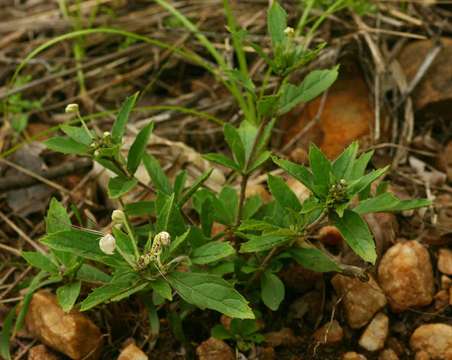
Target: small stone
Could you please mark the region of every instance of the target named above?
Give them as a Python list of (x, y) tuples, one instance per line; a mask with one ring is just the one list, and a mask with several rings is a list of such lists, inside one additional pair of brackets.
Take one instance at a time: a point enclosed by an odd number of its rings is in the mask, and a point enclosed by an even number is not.
[(435, 310), (441, 310), (448, 306), (449, 304), (449, 291), (445, 290), (441, 290), (437, 292), (434, 297), (434, 304)]
[(443, 274), (452, 275), (452, 250), (446, 249), (444, 248), (439, 250), (438, 258), (438, 262), (437, 266), (439, 271), (443, 273)]
[(235, 356), (232, 350), (229, 345), (227, 345), (224, 341), (217, 339), (211, 337), (207, 340), (201, 343), (196, 349), (196, 353), (199, 360), (235, 360)]
[(42, 345), (37, 345), (33, 347), (29, 350), (28, 356), (28, 360), (59, 360), (60, 358), (54, 353), (50, 350), (44, 345), (40, 344)]
[(412, 335), (410, 341), (410, 345), (413, 351), (418, 352), (423, 352), (427, 353), (430, 359), (441, 359), (448, 360), (452, 359), (452, 326), (440, 323), (433, 324), (427, 324), (419, 326)]
[(379, 355), (378, 360), (399, 360), (399, 358), (395, 351), (391, 349), (384, 349)]
[(296, 147), (290, 154), (290, 159), (294, 162), (298, 163), (299, 164), (307, 164), (309, 160), (308, 152), (303, 148), (301, 147)]
[(342, 355), (342, 360), (367, 360), (367, 359), (364, 355), (354, 352), (348, 352)]
[(452, 287), (450, 287), (449, 290), (449, 305), (452, 305)]
[(372, 277), (369, 278), (369, 282), (363, 282), (358, 279), (336, 274), (331, 281), (332, 284), (339, 296), (343, 297), (343, 305), (348, 323), (352, 328), (360, 328), (367, 324), (378, 311), (386, 305), (386, 298), (382, 290)]
[(50, 347), (63, 353), (72, 359), (87, 359), (96, 359), (99, 357), (102, 340), (101, 333), (97, 326), (87, 317), (76, 310), (66, 313), (61, 309), (57, 302), (56, 296), (47, 291), (42, 290), (35, 293), (32, 298), (25, 320), (26, 327), (30, 333), (36, 337), (43, 343)]
[(415, 354), (415, 360), (432, 360), (430, 356), (427, 352), (424, 351), (420, 351)]
[(382, 349), (388, 334), (389, 323), (389, 319), (386, 315), (382, 313), (378, 313), (372, 320), (363, 333), (359, 341), (359, 345), (365, 349), (369, 351), (376, 351)]
[(426, 248), (417, 241), (405, 241), (397, 244), (391, 247), (384, 255), (380, 263), (378, 270), (378, 276), (379, 282), (387, 297), (392, 309), (398, 313), (412, 307), (419, 307), (427, 305), (433, 301), (434, 283), (432, 267), (429, 254)]
[(327, 225), (328, 226), (324, 226), (319, 230), (318, 237), (320, 242), (325, 245), (334, 246), (341, 245), (343, 242), (343, 238), (339, 231), (335, 226)]
[(329, 322), (316, 330), (313, 336), (316, 341), (321, 343), (330, 345), (340, 343), (342, 340), (344, 335), (344, 331), (337, 320), (333, 320), (332, 322)]
[(445, 275), (442, 275), (441, 278), (441, 289), (445, 290), (449, 290), (450, 287), (452, 287), (452, 279), (449, 277)]
[(276, 356), (275, 351), (272, 347), (268, 347), (262, 348), (264, 347), (258, 347), (257, 352), (257, 359), (260, 360), (276, 360)]
[(118, 358), (118, 360), (147, 360), (149, 359), (147, 355), (139, 348), (133, 343), (131, 343), (125, 347), (121, 352)]
[(245, 196), (247, 197), (245, 198), (249, 198), (256, 195), (260, 196), (260, 197), (264, 203), (269, 203), (272, 199), (271, 195), (269, 193), (263, 185), (259, 184), (252, 184), (248, 186), (247, 187)]
[(292, 329), (288, 328), (282, 328), (281, 330), (267, 333), (264, 335), (266, 343), (272, 347), (285, 346), (292, 346), (300, 343), (300, 339), (294, 335)]
[(296, 263), (291, 263), (286, 267), (278, 274), (284, 283), (287, 287), (289, 289), (297, 293), (304, 293), (314, 288), (315, 286), (322, 277), (322, 274), (305, 268), (300, 265)]
[(320, 291), (310, 291), (294, 301), (289, 308), (288, 318), (292, 320), (305, 320), (311, 324), (315, 324), (323, 312), (322, 303), (322, 295)]

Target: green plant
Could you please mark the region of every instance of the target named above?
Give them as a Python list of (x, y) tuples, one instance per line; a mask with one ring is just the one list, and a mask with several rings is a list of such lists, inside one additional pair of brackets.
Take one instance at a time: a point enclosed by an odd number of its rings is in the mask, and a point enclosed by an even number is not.
[[(231, 67), (205, 36), (183, 15), (163, 0), (156, 0), (195, 35), (217, 62), (217, 67), (208, 67), (228, 89), (237, 101), (245, 119), (237, 127), (227, 122), (224, 126), (224, 135), (231, 157), (218, 153), (204, 155), (206, 159), (224, 166), (241, 177), (239, 192), (227, 185), (218, 194), (202, 186), (212, 172), (206, 172), (191, 184), (187, 184), (187, 174), (182, 170), (172, 182), (165, 174), (158, 161), (145, 150), (154, 126), (151, 122), (140, 130), (128, 152), (122, 148), (126, 124), (137, 100), (138, 93), (128, 97), (121, 108), (111, 130), (100, 135), (89, 129), (80, 117), (77, 106), (71, 104), (66, 110), (77, 113), (81, 126), (62, 125), (61, 130), (66, 136), (53, 137), (44, 143), (52, 150), (89, 157), (115, 174), (108, 183), (109, 198), (121, 200), (124, 195), (138, 187), (153, 195), (153, 200), (128, 203), (113, 212), (111, 233), (101, 234), (85, 227), (75, 228), (62, 205), (53, 199), (46, 219), (47, 233), (41, 240), (49, 249), (49, 254), (24, 252), (25, 261), (41, 270), (31, 283), (16, 325), (16, 331), (20, 326), (31, 294), (40, 287), (58, 282), (57, 297), (64, 310), (68, 311), (76, 304), (85, 282), (100, 285), (78, 304), (82, 312), (104, 303), (121, 300), (140, 292), (154, 315), (153, 330), (158, 331), (155, 306), (174, 301), (217, 311), (233, 318), (230, 329), (217, 327), (214, 333), (219, 337), (235, 339), (242, 349), (260, 340), (255, 313), (261, 303), (271, 310), (277, 310), (286, 295), (284, 285), (278, 276), (279, 271), (293, 260), (309, 269), (321, 272), (340, 272), (348, 269), (324, 249), (313, 242), (311, 235), (316, 227), (328, 221), (337, 227), (350, 247), (367, 262), (375, 264), (376, 254), (372, 236), (362, 215), (369, 212), (398, 211), (430, 205), (428, 200), (399, 200), (380, 184), (374, 194), (370, 185), (386, 173), (387, 168), (365, 172), (373, 152), (358, 154), (358, 143), (353, 143), (335, 160), (331, 161), (313, 144), (309, 150), (310, 168), (273, 156), (267, 147), (276, 119), (300, 103), (309, 101), (324, 92), (336, 79), (338, 68), (311, 71), (299, 85), (291, 82), (290, 75), (315, 57), (320, 48), (309, 50), (296, 37), (293, 29), (287, 26), (287, 14), (275, 0), (268, 12), (268, 32), (271, 38), (272, 55), (267, 55), (257, 44), (250, 44), (268, 65), (267, 75), (260, 86), (256, 85), (249, 75), (244, 48), (246, 32), (238, 28), (228, 2), (224, 1), (229, 30), (233, 41), (238, 68)], [(312, 195), (301, 202), (282, 178), (268, 175), (268, 187), (274, 199), (267, 204), (258, 196), (246, 197), (249, 177), (271, 159), (274, 163), (307, 187)], [(142, 163), (151, 181), (143, 182), (134, 175)], [(268, 80), (271, 74), (280, 77), (277, 87), (269, 91)], [(212, 236), (212, 227), (215, 222), (224, 225), (225, 231)], [(245, 298), (253, 298), (251, 307)]]

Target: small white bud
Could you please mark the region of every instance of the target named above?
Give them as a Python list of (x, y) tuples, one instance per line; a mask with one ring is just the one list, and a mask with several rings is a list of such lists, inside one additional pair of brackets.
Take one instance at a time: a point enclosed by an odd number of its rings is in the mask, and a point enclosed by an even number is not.
[(111, 218), (114, 223), (123, 223), (125, 220), (125, 215), (123, 211), (121, 210), (114, 210), (112, 213), (112, 214)]
[(346, 180), (344, 179), (342, 179), (338, 182), (342, 185), (346, 185)]
[(95, 157), (99, 157), (100, 155), (100, 151), (99, 150), (95, 150), (94, 155)]
[(162, 231), (155, 236), (154, 242), (158, 242), (159, 243), (163, 246), (167, 246), (169, 245), (171, 241), (171, 237), (169, 233), (165, 231)]
[(79, 111), (79, 105), (75, 103), (71, 103), (66, 106), (65, 111), (67, 113), (75, 113)]
[(286, 27), (286, 30), (285, 28), (284, 33), (288, 36), (294, 36), (295, 32), (293, 28), (291, 27)]
[(101, 238), (99, 242), (99, 246), (102, 252), (108, 255), (112, 255), (114, 253), (116, 246), (116, 241), (114, 237), (110, 234), (107, 234)]
[(107, 138), (111, 136), (111, 133), (107, 131), (106, 130), (103, 134), (103, 138)]

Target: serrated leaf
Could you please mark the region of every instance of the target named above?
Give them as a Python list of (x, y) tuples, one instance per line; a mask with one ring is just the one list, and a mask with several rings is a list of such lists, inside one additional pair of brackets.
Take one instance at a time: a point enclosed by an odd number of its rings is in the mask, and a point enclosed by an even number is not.
[(235, 250), (228, 242), (214, 241), (206, 244), (197, 248), (193, 251), (191, 255), (191, 259), (194, 264), (202, 265), (211, 263), (222, 259), (235, 254)]
[(68, 312), (73, 308), (80, 293), (81, 287), (81, 281), (75, 281), (59, 287), (58, 287), (56, 291), (57, 300), (63, 311)]
[(91, 265), (87, 264), (82, 264), (78, 270), (77, 269), (76, 278), (79, 280), (90, 283), (106, 283), (110, 281), (111, 280), (111, 276), (107, 274), (95, 267)]
[(164, 279), (160, 278), (153, 281), (150, 284), (152, 289), (157, 292), (160, 296), (167, 300), (172, 301), (172, 290), (170, 286)]
[(284, 159), (279, 159), (275, 157), (272, 157), (272, 160), (280, 167), (304, 185), (310, 190), (313, 191), (313, 176), (311, 172), (307, 168), (303, 166)]
[(317, 146), (311, 143), (309, 150), (309, 159), (313, 177), (314, 188), (317, 189), (320, 194), (325, 196), (328, 192), (330, 184), (331, 164), (330, 162)]
[(234, 162), (234, 161), (223, 154), (215, 153), (211, 153), (207, 154), (202, 155), (206, 160), (222, 165), (226, 167), (237, 171), (241, 171), (241, 169), (239, 165)]
[(275, 311), (278, 309), (285, 296), (285, 288), (283, 282), (274, 274), (266, 270), (262, 275), (261, 280), (261, 297), (265, 305), (272, 310)]
[(342, 218), (341, 218), (334, 213), (332, 215), (332, 219), (334, 223), (347, 243), (357, 255), (366, 261), (375, 264), (377, 256), (375, 248), (375, 244), (373, 238), (365, 221), (356, 212), (346, 209)]
[(46, 231), (48, 234), (52, 233), (71, 229), (71, 223), (70, 218), (66, 210), (60, 202), (56, 199), (52, 197), (49, 207), (45, 221), (46, 225)]
[(374, 170), (367, 174), (357, 179), (348, 185), (347, 189), (347, 193), (350, 197), (362, 191), (367, 187), (373, 182), (386, 173), (389, 168), (389, 166), (380, 169)]
[(283, 179), (273, 176), (270, 173), (268, 176), (268, 184), (270, 191), (277, 202), (279, 202), (281, 206), (289, 208), (298, 211), (301, 209), (301, 204), (294, 192), (290, 188)]
[(143, 161), (146, 170), (150, 177), (155, 188), (165, 194), (170, 195), (172, 192), (172, 188), (168, 179), (166, 175), (160, 165), (157, 159), (153, 156), (149, 154), (145, 153), (143, 157)]
[(108, 194), (111, 199), (115, 199), (121, 196), (122, 196), (133, 189), (138, 183), (138, 181), (134, 178), (130, 179), (122, 176), (116, 176), (118, 177), (110, 178), (108, 185)]
[(59, 270), (57, 266), (50, 260), (49, 256), (38, 252), (22, 252), (22, 257), (31, 265), (41, 270), (43, 270), (47, 272), (56, 274)]
[(369, 162), (373, 155), (374, 151), (373, 150), (368, 152), (364, 153), (355, 160), (350, 176), (348, 180), (355, 180), (363, 176), (365, 173), (366, 168)]
[(112, 127), (112, 139), (114, 143), (121, 143), (129, 116), (135, 104), (138, 97), (138, 92), (133, 95), (127, 98), (122, 105), (119, 111), (116, 119)]
[(282, 8), (276, 0), (274, 0), (272, 5), (269, 9), (267, 15), (267, 21), (268, 33), (271, 38), (273, 46), (280, 44), (284, 42), (286, 38), (286, 34), (284, 32), (287, 26), (287, 15), (286, 11)]
[(384, 193), (377, 196), (360, 202), (360, 203), (352, 210), (361, 215), (368, 213), (375, 212), (390, 212), (401, 211), (430, 206), (432, 202), (430, 200), (426, 199), (401, 200), (397, 198), (397, 197), (390, 193)]
[(250, 240), (241, 245), (240, 252), (243, 253), (247, 253), (264, 251), (272, 248), (276, 246), (280, 246), (286, 243), (290, 240), (290, 237), (281, 235), (265, 234), (257, 236), (258, 235), (250, 235), (250, 234), (246, 237)]
[(354, 164), (355, 159), (358, 151), (358, 142), (354, 142), (346, 148), (336, 159), (332, 164), (332, 171), (334, 175), (337, 180), (344, 179), (348, 179), (352, 171)]
[(44, 145), (51, 150), (65, 154), (71, 154), (84, 155), (88, 153), (89, 147), (83, 144), (79, 143), (72, 139), (68, 137), (54, 137), (44, 141)]
[(244, 145), (237, 129), (230, 124), (226, 123), (223, 128), (225, 139), (234, 157), (235, 161), (239, 164), (240, 168), (243, 168), (245, 161), (245, 150)]
[(302, 266), (307, 269), (317, 272), (340, 272), (341, 270), (340, 266), (332, 259), (325, 254), (319, 249), (315, 248), (294, 248), (289, 251), (290, 255)]
[(127, 164), (127, 168), (132, 176), (136, 172), (145, 152), (148, 142), (154, 127), (154, 123), (152, 121), (140, 131), (137, 135), (133, 143), (130, 148), (128, 155)]
[(281, 115), (289, 111), (301, 102), (307, 102), (317, 97), (331, 86), (337, 78), (338, 74), (338, 68), (336, 67), (328, 70), (315, 70), (308, 74), (300, 85), (296, 86), (292, 84), (288, 83), (283, 86), (280, 91), (281, 93), (279, 104), (279, 114)]
[(68, 136), (75, 141), (84, 145), (89, 146), (91, 143), (93, 139), (92, 135), (90, 133), (89, 134), (85, 128), (72, 126), (64, 124), (60, 126), (61, 130)]
[(239, 293), (226, 281), (220, 277), (212, 274), (183, 272), (174, 272), (166, 275), (171, 285), (185, 301), (202, 309), (206, 308), (218, 311), (233, 318), (246, 318), (253, 319), (254, 315), (245, 298)]
[(214, 169), (210, 169), (197, 178), (191, 186), (186, 190), (184, 192), (181, 198), (178, 202), (179, 206), (183, 206), (193, 195), (204, 183), (210, 176), (212, 174), (213, 170)]

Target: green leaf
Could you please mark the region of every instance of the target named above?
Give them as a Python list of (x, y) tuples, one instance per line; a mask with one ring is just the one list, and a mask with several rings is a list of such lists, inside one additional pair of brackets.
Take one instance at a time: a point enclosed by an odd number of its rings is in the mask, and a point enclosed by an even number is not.
[(76, 127), (64, 124), (60, 126), (60, 127), (63, 132), (73, 140), (84, 145), (89, 146), (91, 143), (93, 139), (92, 134), (88, 133), (86, 129), (81, 127)]
[(247, 171), (248, 175), (249, 174), (253, 172), (259, 167), (265, 163), (270, 157), (271, 156), (271, 152), (269, 151), (263, 151), (253, 162)]
[(212, 174), (213, 170), (214, 169), (210, 169), (197, 178), (191, 186), (184, 192), (182, 197), (181, 198), (178, 203), (179, 206), (183, 206), (193, 195), (204, 183), (210, 176)]
[(315, 70), (309, 73), (305, 78), (302, 83), (298, 86), (288, 83), (282, 86), (280, 90), (281, 94), (279, 104), (279, 114), (281, 115), (289, 111), (301, 102), (308, 102), (321, 94), (333, 84), (337, 78), (338, 74), (338, 67), (326, 70)]
[(57, 299), (59, 304), (63, 310), (63, 311), (68, 312), (73, 308), (80, 293), (81, 287), (81, 281), (75, 281), (68, 284), (59, 287), (56, 291)]
[(138, 97), (138, 92), (133, 95), (127, 98), (122, 105), (120, 109), (115, 122), (112, 127), (112, 139), (114, 143), (121, 143), (129, 116), (135, 104)]
[(211, 328), (211, 336), (217, 339), (222, 340), (226, 340), (231, 339), (234, 337), (233, 336), (223, 325), (219, 324), (218, 324)]
[(314, 188), (318, 190), (321, 195), (327, 195), (329, 188), (330, 184), (331, 164), (330, 162), (317, 146), (311, 143), (309, 150), (309, 158), (311, 169), (313, 174)]
[(224, 126), (224, 133), (225, 139), (234, 156), (235, 161), (239, 164), (240, 168), (243, 168), (245, 163), (245, 150), (244, 145), (237, 129), (227, 122)]
[(347, 193), (351, 196), (352, 196), (362, 191), (372, 183), (380, 177), (386, 173), (389, 168), (389, 166), (380, 169), (374, 170), (369, 173), (350, 183), (347, 189)]
[(174, 272), (168, 275), (168, 279), (171, 285), (185, 301), (202, 309), (206, 308), (218, 311), (233, 318), (246, 318), (253, 319), (254, 315), (245, 298), (238, 292), (226, 281), (220, 277), (212, 274), (183, 272)]
[(143, 162), (155, 188), (165, 194), (170, 195), (172, 192), (172, 188), (168, 179), (166, 175), (160, 165), (157, 159), (150, 154), (145, 153), (143, 157)]
[[(176, 200), (179, 202), (181, 198), (182, 193), (186, 185), (187, 179), (187, 173), (184, 169), (177, 174), (177, 175), (174, 181), (174, 185), (173, 188), (175, 195)], [(212, 169), (211, 168), (210, 172), (214, 170)]]
[(57, 274), (59, 271), (57, 265), (54, 264), (50, 259), (49, 254), (45, 255), (41, 253), (37, 252), (22, 252), (22, 257), (32, 266), (45, 271), (53, 274)]
[(332, 219), (334, 223), (347, 243), (358, 256), (374, 265), (377, 257), (375, 245), (373, 238), (365, 221), (356, 212), (346, 209), (342, 218), (341, 218), (334, 213), (332, 215)]
[(79, 143), (72, 139), (67, 137), (54, 137), (44, 141), (44, 145), (51, 150), (65, 154), (71, 154), (84, 155), (88, 153), (89, 147), (83, 144)]
[(344, 179), (348, 179), (352, 171), (354, 164), (355, 159), (358, 151), (358, 142), (354, 142), (344, 150), (337, 158), (332, 165), (332, 171), (335, 176), (337, 180)]
[(390, 212), (401, 211), (430, 206), (432, 202), (430, 200), (426, 199), (401, 200), (397, 198), (397, 197), (390, 193), (384, 193), (377, 196), (360, 202), (360, 203), (352, 210), (361, 215), (368, 213), (375, 212)]
[(46, 231), (48, 234), (71, 229), (71, 221), (69, 216), (66, 210), (60, 202), (56, 199), (52, 197), (45, 221), (46, 225)]
[(373, 155), (374, 151), (373, 150), (362, 154), (362, 155), (355, 160), (350, 176), (350, 180), (354, 180), (359, 178), (363, 176), (365, 173), (366, 168), (369, 162)]
[(9, 311), (3, 321), (2, 328), (0, 334), (0, 358), (7, 360), (11, 360), (11, 356), (9, 348), (10, 346), (10, 340), (12, 336), (13, 329), (14, 319), (16, 315), (16, 305), (9, 310)]
[(271, 117), (276, 111), (279, 99), (279, 95), (266, 95), (259, 99), (257, 103), (257, 108), (258, 112), (261, 117)]
[(120, 197), (121, 196), (122, 196), (133, 189), (138, 183), (137, 179), (133, 178), (131, 179), (121, 176), (116, 176), (118, 177), (110, 178), (108, 185), (108, 194), (111, 199), (115, 199)]
[(289, 208), (298, 211), (301, 209), (301, 204), (294, 192), (290, 188), (283, 179), (268, 174), (268, 185), (271, 192), (277, 202), (279, 202), (281, 206)]
[(290, 237), (279, 235), (267, 234), (259, 235), (255, 235), (247, 234), (247, 238), (250, 240), (242, 244), (240, 250), (241, 253), (245, 253), (258, 252), (270, 249), (274, 248), (273, 247), (282, 245), (286, 243), (290, 240)]
[(130, 216), (147, 216), (151, 215), (155, 213), (155, 202), (153, 201), (139, 201), (137, 202), (125, 204), (124, 211)]
[(313, 184), (313, 176), (311, 172), (307, 168), (303, 166), (284, 159), (279, 159), (275, 157), (272, 157), (272, 160), (280, 167), (312, 191), (314, 187)]
[(111, 280), (111, 276), (107, 274), (93, 266), (88, 264), (82, 264), (78, 270), (76, 274), (76, 278), (79, 280), (90, 283), (107, 283)]
[(283, 282), (274, 274), (266, 270), (262, 275), (261, 280), (261, 297), (265, 305), (272, 310), (275, 311), (278, 309), (285, 296), (285, 288)]
[(150, 285), (151, 285), (152, 289), (165, 299), (172, 301), (172, 290), (170, 286), (164, 279), (160, 278), (153, 281), (152, 281)]
[(341, 270), (340, 266), (332, 259), (325, 254), (319, 249), (315, 248), (304, 248), (296, 248), (289, 251), (290, 255), (302, 266), (307, 269), (317, 272), (340, 272)]
[(240, 172), (241, 170), (240, 166), (234, 162), (234, 161), (223, 154), (215, 153), (210, 153), (208, 154), (204, 154), (203, 156), (206, 160), (222, 165), (226, 167)]
[(255, 195), (246, 199), (243, 207), (242, 214), (242, 219), (245, 220), (250, 218), (256, 214), (263, 204), (263, 202), (260, 196), (259, 195)]
[(133, 143), (130, 148), (128, 155), (127, 164), (127, 168), (131, 175), (134, 175), (141, 161), (150, 137), (154, 127), (154, 123), (152, 121), (140, 131), (137, 135)]
[(202, 265), (211, 263), (235, 254), (234, 248), (227, 242), (216, 241), (214, 242), (210, 242), (202, 246), (197, 248), (193, 251), (191, 255), (191, 259), (194, 264)]
[(286, 11), (282, 8), (276, 0), (274, 0), (272, 5), (269, 9), (267, 15), (267, 21), (268, 33), (271, 38), (273, 46), (280, 44), (284, 42), (286, 38), (286, 34), (284, 32), (287, 26), (287, 15)]

